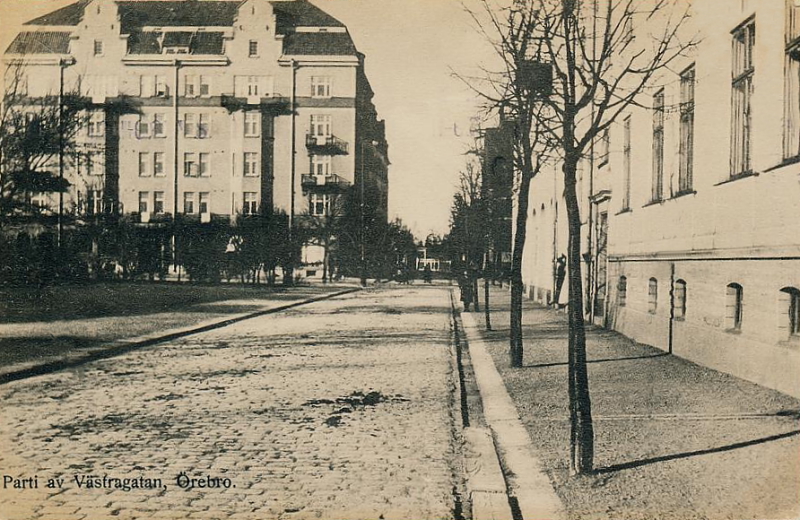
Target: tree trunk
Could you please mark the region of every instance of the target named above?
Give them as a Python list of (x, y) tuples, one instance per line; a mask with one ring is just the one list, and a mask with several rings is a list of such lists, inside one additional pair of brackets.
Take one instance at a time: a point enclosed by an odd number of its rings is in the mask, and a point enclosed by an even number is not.
[(327, 241), (324, 242), (323, 261), (323, 267), (322, 282), (327, 284), (328, 278), (328, 250), (329, 246)]
[(575, 182), (578, 158), (576, 154), (568, 155), (564, 161), (565, 189), (564, 193), (567, 211), (569, 237), (567, 254), (568, 266), (569, 316), (568, 368), (569, 380), (569, 402), (571, 431), (570, 440), (570, 470), (572, 474), (582, 474), (591, 472), (593, 468), (593, 428), (588, 377), (581, 269), (581, 223)]
[(510, 277), (511, 290), (510, 319), (510, 354), (512, 367), (522, 367), (523, 361), (522, 307), (524, 289), (521, 270), (526, 234), (526, 228), (528, 209), (529, 191), (532, 175), (523, 171), (521, 175), (521, 180), (517, 199), (518, 203), (516, 218), (516, 227), (514, 236)]
[(485, 275), (484, 280), (484, 300), (485, 322), (486, 330), (491, 331), (492, 329), (490, 312), (489, 297), (490, 293), (489, 286), (489, 277)]
[(478, 286), (479, 288), (478, 282), (478, 278), (476, 277), (471, 280), (472, 286), (472, 292), (474, 295), (474, 308), (475, 312), (480, 312), (479, 295)]

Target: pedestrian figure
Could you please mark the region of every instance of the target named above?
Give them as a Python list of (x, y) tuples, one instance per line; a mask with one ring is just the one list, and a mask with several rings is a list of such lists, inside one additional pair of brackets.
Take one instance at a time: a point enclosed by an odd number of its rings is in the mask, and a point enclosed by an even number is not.
[(430, 266), (426, 265), (424, 268), (423, 273), (423, 278), (424, 282), (429, 284), (432, 283), (432, 272)]
[(557, 309), (559, 305), (560, 294), (562, 290), (564, 279), (565, 281), (567, 259), (566, 261), (566, 255), (562, 254), (558, 257), (556, 264), (556, 288), (553, 303)]
[(464, 305), (464, 310), (468, 312), (474, 299), (474, 289), (471, 277), (469, 271), (465, 270), (459, 278), (459, 284), (461, 295), (461, 300)]

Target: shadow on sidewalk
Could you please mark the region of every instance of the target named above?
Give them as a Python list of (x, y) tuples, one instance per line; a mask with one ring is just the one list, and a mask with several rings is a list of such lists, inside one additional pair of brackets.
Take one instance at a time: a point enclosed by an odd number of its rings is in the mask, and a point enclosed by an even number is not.
[[(604, 363), (613, 362), (633, 360), (637, 360), (655, 358), (669, 356), (669, 354), (665, 352), (652, 355), (635, 356), (615, 358), (591, 360), (586, 361), (589, 364)], [(568, 366), (568, 362), (559, 362), (555, 363), (525, 365), (521, 368), (544, 368), (562, 366)]]
[(800, 434), (800, 430), (794, 430), (789, 432), (784, 433), (718, 447), (655, 457), (613, 465), (608, 467), (595, 469), (593, 473), (598, 474), (606, 474), (639, 467), (651, 464), (687, 458), (702, 455), (725, 452), (771, 442), (796, 436)]

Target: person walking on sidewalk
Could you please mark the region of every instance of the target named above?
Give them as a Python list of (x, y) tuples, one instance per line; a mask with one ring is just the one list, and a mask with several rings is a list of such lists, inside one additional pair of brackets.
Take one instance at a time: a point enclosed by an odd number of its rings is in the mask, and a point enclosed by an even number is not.
[(474, 298), (474, 288), (472, 278), (469, 271), (465, 270), (461, 275), (458, 280), (461, 296), (461, 301), (463, 302), (465, 311), (469, 311)]

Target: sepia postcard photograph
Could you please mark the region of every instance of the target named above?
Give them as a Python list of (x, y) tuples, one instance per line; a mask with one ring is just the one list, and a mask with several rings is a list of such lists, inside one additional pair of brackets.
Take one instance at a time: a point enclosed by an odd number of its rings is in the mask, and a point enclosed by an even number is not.
[(800, 520), (800, 0), (0, 0), (0, 520)]

